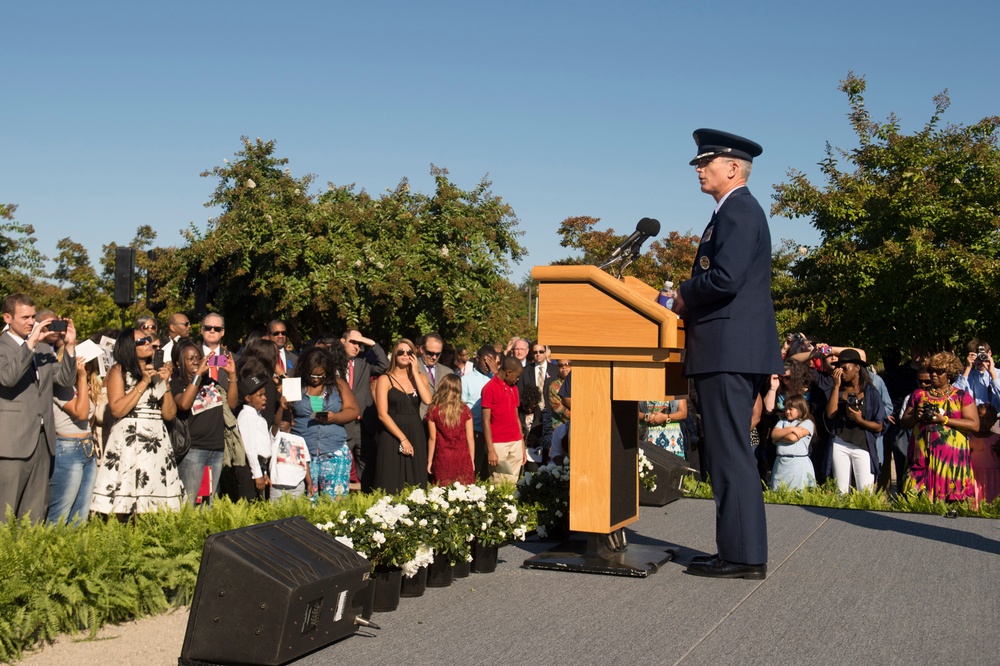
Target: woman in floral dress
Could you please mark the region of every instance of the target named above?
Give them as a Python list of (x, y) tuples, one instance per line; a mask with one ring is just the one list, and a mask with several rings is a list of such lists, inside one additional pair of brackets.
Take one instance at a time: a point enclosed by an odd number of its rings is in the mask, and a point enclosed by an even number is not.
[(941, 352), (931, 357), (929, 364), (931, 383), (930, 388), (919, 388), (912, 394), (909, 406), (901, 419), (903, 429), (914, 428), (909, 450), (911, 465), (904, 489), (909, 492), (925, 492), (932, 500), (959, 501), (976, 498), (976, 488), (971, 465), (972, 457), (968, 437), (979, 430), (979, 417), (973, 397), (968, 393), (951, 385), (962, 369), (960, 361), (951, 353)]
[(91, 510), (96, 513), (124, 517), (132, 514), (154, 511), (161, 507), (179, 509), (183, 500), (183, 491), (172, 446), (165, 424), (176, 415), (176, 407), (168, 388), (172, 365), (166, 362), (160, 369), (154, 369), (151, 361), (153, 354), (152, 339), (139, 330), (123, 332), (116, 343), (113, 353), (116, 364), (108, 372), (106, 380), (110, 413), (117, 419), (112, 426), (104, 453), (97, 470)]

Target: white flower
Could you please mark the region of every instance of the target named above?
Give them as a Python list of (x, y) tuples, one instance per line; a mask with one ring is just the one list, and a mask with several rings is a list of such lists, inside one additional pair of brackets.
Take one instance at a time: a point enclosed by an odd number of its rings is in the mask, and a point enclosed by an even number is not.
[(523, 525), (514, 529), (513, 534), (514, 537), (519, 540), (524, 540), (526, 533), (526, 529)]
[(382, 269), (384, 268), (384, 264), (381, 262), (377, 262), (376, 265), (377, 268), (381, 270)]
[(251, 189), (255, 188), (256, 187), (256, 183), (251, 179), (247, 179), (246, 186)]
[(561, 517), (564, 515), (562, 511), (557, 509), (554, 513), (555, 516), (557, 517)]
[(443, 258), (447, 258), (449, 255), (449, 251), (447, 246), (446, 245), (442, 245), (440, 252), (440, 253)]
[(360, 268), (363, 264), (363, 262), (359, 259), (354, 262), (354, 266), (358, 268)]
[(414, 488), (408, 496), (407, 499), (417, 504), (423, 505), (427, 503), (427, 495), (425, 491), (421, 488)]
[(418, 523), (421, 527), (425, 527), (428, 525), (428, 521), (425, 519), (421, 519)]
[(354, 548), (353, 540), (351, 538), (344, 536), (338, 536), (334, 539), (352, 549)]
[(386, 538), (383, 532), (379, 531), (375, 531), (372, 536), (372, 540), (376, 543), (380, 545), (384, 544), (386, 542)]
[(324, 524), (323, 524), (318, 523), (314, 525), (319, 529), (322, 530), (327, 531), (335, 526), (333, 522), (328, 522)]
[(300, 193), (300, 190), (297, 188), (294, 189), (294, 194), (297, 195)]
[(545, 527), (545, 526), (541, 524), (537, 526), (536, 531), (539, 537), (542, 538), (546, 538), (547, 536), (547, 531)]

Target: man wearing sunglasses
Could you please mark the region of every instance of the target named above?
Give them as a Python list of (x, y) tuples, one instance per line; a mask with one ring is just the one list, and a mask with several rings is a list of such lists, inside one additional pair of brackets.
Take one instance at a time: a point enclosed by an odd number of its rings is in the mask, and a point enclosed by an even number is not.
[(170, 359), (173, 346), (179, 339), (186, 337), (190, 337), (191, 325), (188, 316), (182, 313), (174, 313), (168, 317), (167, 324), (166, 339), (163, 340), (164, 343), (163, 348), (165, 358)]
[(389, 366), (387, 355), (381, 346), (371, 338), (365, 336), (358, 330), (350, 329), (343, 333), (340, 340), (344, 347), (349, 360), (347, 381), (353, 392), (359, 408), (359, 415), (356, 420), (345, 425), (348, 437), (347, 442), (353, 454), (362, 490), (366, 492), (371, 489), (374, 478), (376, 446), (375, 437), (379, 427), (379, 421), (371, 388), (371, 380), (373, 376), (385, 373)]
[(293, 352), (287, 350), (288, 336), (288, 332), (287, 325), (282, 320), (272, 320), (268, 325), (268, 337), (277, 345), (281, 362), (287, 371), (291, 370), (296, 364), (299, 356)]
[[(444, 348), (444, 339), (438, 332), (432, 332), (423, 336), (420, 347), (421, 353), (417, 369), (427, 377), (432, 396), (436, 390), (436, 386), (442, 377), (453, 373), (452, 369), (443, 364), (439, 363), (440, 358)], [(421, 404), (420, 409), (421, 417), (425, 417), (429, 406)]]
[[(213, 353), (216, 357), (225, 356), (227, 352), (222, 343), (225, 330), (224, 318), (219, 313), (210, 313), (203, 318), (201, 330), (203, 355), (208, 359)], [(214, 365), (210, 359), (209, 364), (209, 374), (211, 378), (220, 384), (224, 390), (228, 391), (229, 385), (228, 376), (225, 371), (220, 372), (220, 366)]]
[[(51, 314), (37, 320), (34, 302), (25, 294), (12, 294), (3, 302), (3, 317), (8, 329), (0, 337), (0, 429), (4, 433), (0, 440), (0, 522), (5, 522), (7, 508), (11, 507), (18, 518), (30, 514), (31, 523), (39, 523), (45, 520), (49, 501), (49, 478), (52, 457), (55, 453), (55, 430), (53, 406), (53, 385), (73, 387), (77, 376), (75, 352), (76, 332), (71, 320), (58, 320)], [(62, 362), (57, 360), (54, 347), (42, 341), (55, 332), (56, 346), (65, 345)]]

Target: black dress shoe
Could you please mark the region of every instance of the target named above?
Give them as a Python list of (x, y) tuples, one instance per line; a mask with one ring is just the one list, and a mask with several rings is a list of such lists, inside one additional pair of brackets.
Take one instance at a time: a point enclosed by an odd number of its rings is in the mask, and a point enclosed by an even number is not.
[(718, 553), (710, 555), (701, 555), (692, 557), (691, 560), (692, 563), (706, 563), (719, 558)]
[(766, 578), (767, 564), (754, 565), (740, 564), (728, 562), (717, 559), (706, 561), (692, 561), (688, 566), (686, 571), (691, 574), (705, 577), (726, 578), (741, 578), (755, 580), (762, 580)]

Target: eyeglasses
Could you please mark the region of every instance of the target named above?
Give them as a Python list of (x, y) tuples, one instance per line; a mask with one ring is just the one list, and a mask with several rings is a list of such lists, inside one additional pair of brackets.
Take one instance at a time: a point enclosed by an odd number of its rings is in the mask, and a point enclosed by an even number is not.
[(918, 383), (922, 385), (924, 385), (931, 384), (931, 380), (929, 378), (927, 379), (918, 379)]
[(441, 354), (441, 352), (432, 352), (426, 351), (425, 350), (424, 355), (428, 357), (435, 358), (439, 357)]
[(186, 321), (184, 322), (180, 322), (175, 325), (177, 325), (186, 327), (190, 327), (191, 325), (190, 321)]
[(571, 364), (569, 363), (559, 363), (557, 364), (559, 368), (566, 368), (571, 367)]
[(545, 350), (543, 349), (541, 350), (533, 350), (532, 354), (538, 355), (545, 354)]
[(142, 326), (141, 325), (141, 330), (150, 330), (154, 331), (158, 330), (158, 326), (155, 324), (146, 324)]
[(946, 368), (929, 368), (928, 370), (929, 374), (933, 374), (942, 375), (946, 374), (947, 370)]
[(286, 337), (287, 335), (287, 331), (285, 330), (277, 330), (275, 331), (271, 331), (270, 334), (272, 336), (281, 336)]
[(223, 326), (219, 326), (205, 325), (203, 327), (203, 331), (218, 332), (222, 332), (225, 330)]
[(409, 357), (414, 355), (413, 351), (406, 349), (398, 349), (395, 354), (400, 357)]
[(147, 336), (147, 337), (140, 338), (135, 340), (136, 346), (141, 346), (150, 345), (152, 342), (152, 338)]

